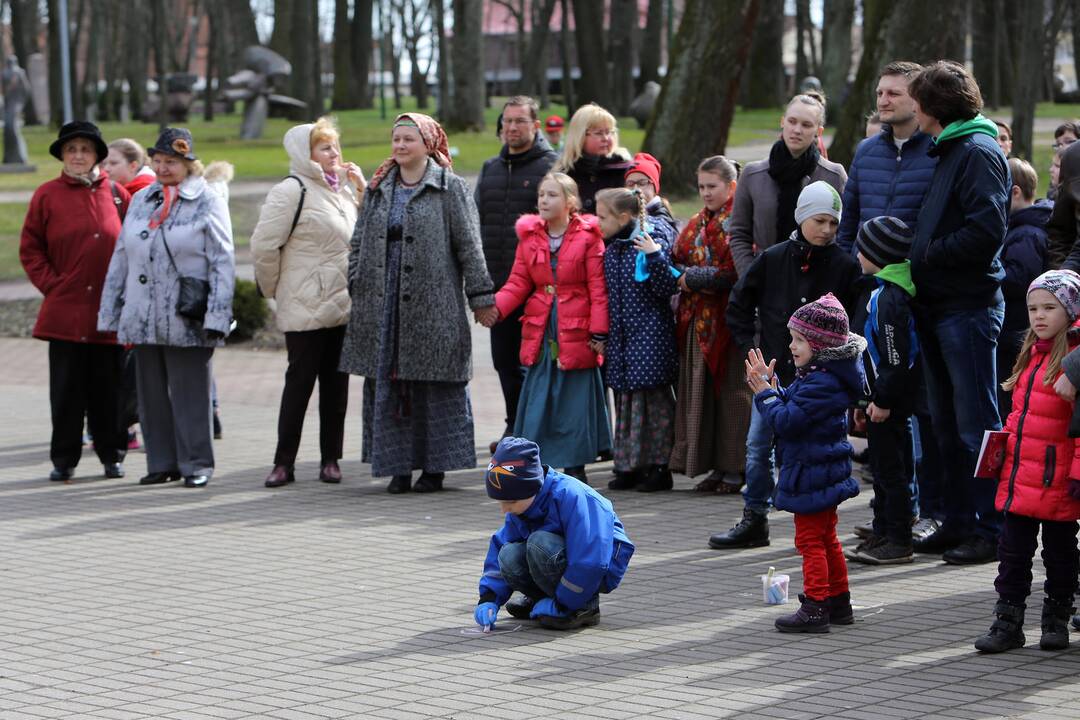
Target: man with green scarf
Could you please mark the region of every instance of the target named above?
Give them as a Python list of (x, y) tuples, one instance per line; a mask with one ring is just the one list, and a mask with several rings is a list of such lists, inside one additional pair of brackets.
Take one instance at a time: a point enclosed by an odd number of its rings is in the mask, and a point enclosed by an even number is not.
[(943, 553), (943, 560), (956, 565), (988, 562), (995, 559), (1001, 518), (994, 508), (995, 484), (973, 478), (984, 431), (1001, 429), (996, 397), (995, 350), (1005, 311), (1000, 285), (1004, 275), (999, 256), (1007, 228), (1011, 183), (1007, 161), (996, 141), (997, 125), (981, 115), (982, 99), (977, 83), (961, 64), (941, 60), (925, 68), (909, 85), (920, 129), (936, 139), (929, 152), (939, 160), (919, 213), (911, 255), (912, 278), (917, 291), (914, 307), (933, 420), (946, 470), (946, 519), (937, 532), (915, 543), (916, 552)]

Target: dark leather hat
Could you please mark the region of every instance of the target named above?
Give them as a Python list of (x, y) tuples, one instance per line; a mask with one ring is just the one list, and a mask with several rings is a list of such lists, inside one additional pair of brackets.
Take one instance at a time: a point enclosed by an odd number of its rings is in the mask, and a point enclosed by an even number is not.
[(175, 128), (167, 127), (162, 131), (154, 145), (146, 150), (151, 157), (157, 153), (163, 153), (179, 157), (193, 162), (197, 157), (194, 152), (194, 143), (193, 138), (189, 130), (185, 128)]
[(102, 162), (108, 155), (108, 148), (101, 135), (100, 129), (93, 123), (86, 121), (74, 121), (61, 126), (58, 138), (50, 146), (50, 154), (62, 161), (62, 151), (65, 144), (69, 141), (76, 138), (85, 138), (91, 140), (94, 144), (98, 163)]

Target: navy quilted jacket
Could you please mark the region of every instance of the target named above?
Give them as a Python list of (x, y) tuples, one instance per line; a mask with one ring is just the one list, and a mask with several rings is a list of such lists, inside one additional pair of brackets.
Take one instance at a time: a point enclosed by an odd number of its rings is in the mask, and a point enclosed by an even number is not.
[(646, 229), (661, 247), (659, 251), (646, 256), (649, 278), (643, 282), (635, 280), (635, 262), (639, 253), (629, 238), (637, 231), (637, 222), (631, 224), (610, 241), (604, 254), (604, 269), (609, 301), (609, 331), (605, 352), (605, 378), (607, 385), (618, 393), (655, 387), (673, 382), (678, 374), (674, 315), (671, 308), (671, 298), (678, 289), (670, 265), (671, 240), (649, 224)]
[(761, 391), (754, 398), (758, 408), (777, 436), (776, 456), (780, 471), (774, 499), (775, 508), (801, 514), (811, 514), (837, 507), (842, 501), (858, 495), (858, 482), (851, 477), (851, 446), (848, 440), (847, 409), (864, 395), (864, 377), (859, 357), (866, 347), (866, 341), (860, 336), (852, 334), (848, 343), (838, 348), (829, 348), (818, 353), (804, 373), (785, 389)]
[(863, 141), (858, 147), (850, 168), (843, 195), (843, 214), (836, 241), (845, 250), (855, 254), (854, 242), (861, 225), (871, 218), (884, 215), (893, 216), (903, 221), (914, 231), (919, 210), (938, 161), (937, 157), (928, 155), (933, 138), (918, 130), (898, 151), (890, 127), (886, 125), (878, 135)]

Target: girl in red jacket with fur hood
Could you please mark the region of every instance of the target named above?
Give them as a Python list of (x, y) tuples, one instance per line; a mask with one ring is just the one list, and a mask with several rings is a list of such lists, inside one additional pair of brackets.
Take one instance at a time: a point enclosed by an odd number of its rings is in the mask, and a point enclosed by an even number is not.
[(565, 467), (565, 473), (587, 483), (584, 465), (611, 450), (611, 436), (604, 390), (599, 370), (608, 331), (608, 304), (603, 265), (604, 242), (595, 216), (578, 214), (580, 204), (576, 183), (564, 173), (548, 173), (538, 189), (538, 215), (523, 215), (516, 223), (518, 244), (511, 276), (496, 296), (497, 317), (506, 317), (525, 302), (520, 360), (527, 368), (513, 434), (537, 442), (547, 463), (554, 467)]
[(998, 547), (999, 571), (994, 586), (1000, 597), (994, 611), (997, 617), (987, 634), (977, 639), (974, 646), (982, 652), (1000, 652), (1024, 646), (1025, 638), (1022, 630), (1026, 600), (1032, 584), (1032, 563), (1041, 524), (1046, 577), (1040, 649), (1061, 650), (1069, 646), (1068, 622), (1078, 581), (1077, 521), (1080, 517), (1080, 442), (1069, 437), (1068, 429), (1073, 407), (1054, 392), (1053, 384), (1060, 375), (1062, 358), (1080, 342), (1075, 330), (1070, 331), (1080, 315), (1080, 276), (1068, 269), (1041, 274), (1028, 288), (1027, 299), (1030, 328), (1010, 377), (1001, 386), (1012, 393), (1012, 409), (1004, 429), (1009, 435), (996, 496), (996, 508), (1005, 514)]

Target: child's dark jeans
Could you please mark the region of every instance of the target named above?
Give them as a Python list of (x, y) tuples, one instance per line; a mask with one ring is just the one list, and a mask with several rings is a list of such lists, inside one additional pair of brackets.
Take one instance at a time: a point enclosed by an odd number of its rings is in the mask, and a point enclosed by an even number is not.
[(821, 512), (810, 514), (795, 513), (795, 546), (803, 560), (804, 589), (806, 597), (820, 602), (848, 591), (847, 565), (836, 533), (837, 515), (836, 507)]
[(1042, 528), (1042, 556), (1046, 574), (1044, 589), (1046, 597), (1068, 604), (1077, 592), (1080, 557), (1077, 546), (1078, 523), (1074, 521), (1046, 521), (1006, 512), (998, 545), (999, 572), (995, 582), (995, 589), (1003, 600), (1016, 604), (1023, 604), (1031, 591), (1033, 558), (1036, 550), (1040, 524)]
[[(512, 588), (536, 600), (546, 597), (553, 597), (567, 567), (565, 539), (557, 534), (544, 531), (531, 533), (525, 542), (506, 543), (500, 550), (498, 558), (501, 573)], [(594, 596), (584, 607), (588, 609), (598, 604), (598, 597)]]
[(906, 546), (912, 543), (912, 482), (914, 475), (913, 441), (909, 416), (892, 414), (883, 422), (867, 422), (867, 436), (874, 481), (874, 512), (873, 527), (875, 535), (886, 538), (895, 543)]

